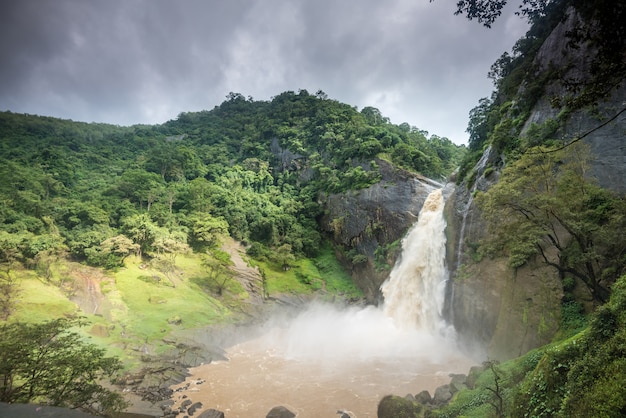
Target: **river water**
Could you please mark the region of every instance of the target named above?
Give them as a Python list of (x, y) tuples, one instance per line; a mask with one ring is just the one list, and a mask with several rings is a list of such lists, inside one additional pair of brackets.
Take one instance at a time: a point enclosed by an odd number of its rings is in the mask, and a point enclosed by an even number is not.
[(453, 330), (441, 318), (447, 272), (445, 266), (445, 222), (443, 218), (443, 198), (440, 191), (434, 191), (425, 202), (417, 223), (409, 232), (403, 242), (403, 255), (381, 289), (386, 301), (381, 307), (342, 307), (321, 303), (312, 303), (300, 313), (273, 318), (249, 339), (227, 349), (228, 361), (216, 362), (191, 369), (189, 379), (173, 388), (176, 407), (185, 399), (203, 403), (203, 409), (213, 408), (224, 411), (226, 418), (248, 417), (264, 417), (275, 406), (284, 405), (300, 418), (338, 417), (338, 411), (347, 411), (353, 417), (376, 417), (377, 404), (384, 395), (391, 394), (402, 396), (428, 390), (432, 395), (436, 387), (449, 382), (451, 373), (465, 373), (473, 363), (456, 348)]

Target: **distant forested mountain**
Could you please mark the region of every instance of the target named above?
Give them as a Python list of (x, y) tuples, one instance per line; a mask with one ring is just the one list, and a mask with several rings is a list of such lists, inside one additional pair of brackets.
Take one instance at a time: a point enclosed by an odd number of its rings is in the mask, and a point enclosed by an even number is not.
[(318, 200), (320, 195), (364, 188), (379, 180), (378, 161), (386, 160), (397, 166), (434, 178), (445, 178), (464, 156), (465, 147), (405, 124), (393, 125), (376, 108), (368, 107), (359, 112), (353, 107), (330, 99), (321, 91), (314, 95), (302, 90), (297, 93), (285, 92), (268, 101), (257, 101), (232, 92), (221, 105), (209, 111), (183, 113), (163, 125), (122, 127), (3, 112), (0, 118), (0, 262), (9, 265), (15, 261), (40, 268), (47, 258), (62, 255), (97, 266), (116, 267), (131, 253), (146, 257), (158, 254), (173, 254), (187, 250), (203, 251), (214, 245), (219, 234), (226, 234), (250, 244), (251, 255), (278, 254), (285, 256), (315, 255), (322, 240), (316, 221), (322, 210)]

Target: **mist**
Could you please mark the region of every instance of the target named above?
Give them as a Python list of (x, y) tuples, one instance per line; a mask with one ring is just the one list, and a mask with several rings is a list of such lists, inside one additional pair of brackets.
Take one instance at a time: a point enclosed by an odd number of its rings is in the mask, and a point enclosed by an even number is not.
[(441, 336), (431, 334), (425, 330), (415, 328), (409, 329), (398, 326), (394, 320), (385, 313), (384, 307), (342, 307), (318, 302), (314, 302), (292, 319), (272, 320), (265, 325), (265, 331), (258, 341), (259, 347), (287, 359), (339, 366), (343, 364), (386, 359), (427, 359), (432, 362), (440, 362), (446, 355), (442, 347), (456, 348), (454, 341)]

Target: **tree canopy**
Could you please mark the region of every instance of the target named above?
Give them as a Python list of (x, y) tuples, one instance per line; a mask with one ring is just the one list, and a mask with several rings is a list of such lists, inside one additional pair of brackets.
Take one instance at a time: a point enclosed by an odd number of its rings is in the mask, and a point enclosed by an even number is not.
[[(485, 193), (480, 194), (477, 200), (489, 225), (490, 239), (485, 243), (487, 252), (504, 252), (508, 255), (511, 267), (518, 267), (526, 263), (531, 257), (538, 256), (541, 261), (557, 269), (562, 279), (571, 277), (581, 281), (586, 285), (594, 299), (600, 302), (608, 300), (610, 285), (626, 270), (626, 245), (622, 238), (626, 232), (626, 203), (623, 199), (596, 185), (589, 177), (589, 150), (581, 143), (561, 149), (539, 147), (531, 149), (503, 170), (499, 182)], [(556, 250), (556, 258), (551, 254)]]
[(221, 235), (227, 234), (238, 240), (257, 243), (269, 249), (289, 248), (293, 256), (312, 255), (320, 248), (321, 236), (316, 221), (321, 212), (320, 200), (324, 195), (367, 187), (380, 179), (377, 160), (386, 159), (409, 170), (434, 178), (443, 178), (456, 167), (465, 150), (450, 141), (408, 125), (393, 125), (376, 108), (368, 107), (360, 112), (351, 106), (329, 99), (322, 91), (314, 95), (302, 91), (281, 93), (269, 101), (255, 101), (236, 93), (229, 94), (222, 104), (209, 111), (184, 113), (162, 125), (125, 127), (84, 123), (6, 112), (0, 114), (0, 231), (4, 248), (3, 265), (30, 265), (44, 251), (65, 251), (75, 260), (109, 268), (119, 267), (130, 253), (145, 257), (173, 256), (190, 248), (203, 252), (215, 246)]
[(62, 318), (38, 324), (18, 323), (7, 323), (0, 325), (0, 401), (8, 403), (40, 403), (77, 409), (98, 415), (109, 415), (123, 410), (127, 405), (122, 396), (102, 386), (102, 379), (112, 378), (121, 367), (119, 360), (111, 357), (105, 357), (105, 350), (88, 343), (72, 328), (81, 325), (81, 321)]

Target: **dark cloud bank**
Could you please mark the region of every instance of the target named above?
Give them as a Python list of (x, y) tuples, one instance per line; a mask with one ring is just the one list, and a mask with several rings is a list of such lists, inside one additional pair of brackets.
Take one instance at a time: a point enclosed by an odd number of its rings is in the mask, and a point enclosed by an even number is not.
[(510, 11), (490, 30), (454, 14), (454, 3), (447, 0), (391, 0), (387, 1), (363, 0), (239, 0), (217, 1), (116, 0), (98, 1), (72, 0), (21, 0), (3, 1), (0, 7), (0, 110), (53, 116), (89, 122), (93, 121), (127, 125), (138, 123), (162, 123), (182, 112), (210, 109), (222, 102), (230, 91), (265, 100), (285, 90), (307, 89), (312, 93), (321, 89), (332, 98), (360, 107), (375, 106), (394, 123), (404, 122), (460, 143), (466, 142), (467, 115), (481, 97), (490, 96), (492, 86), (486, 75), (491, 64), (525, 32), (525, 24)]

